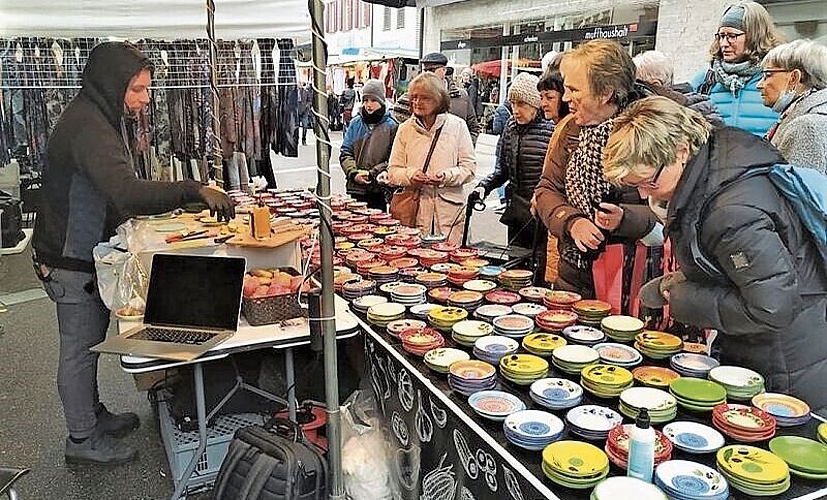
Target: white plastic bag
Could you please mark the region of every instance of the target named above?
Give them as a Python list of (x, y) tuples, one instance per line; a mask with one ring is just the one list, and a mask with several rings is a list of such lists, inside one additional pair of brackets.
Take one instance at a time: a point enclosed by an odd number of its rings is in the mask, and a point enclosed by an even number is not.
[(127, 250), (126, 242), (129, 238), (131, 225), (126, 223), (118, 228), (118, 234), (114, 236), (107, 242), (100, 243), (94, 247), (93, 252), (99, 293), (104, 304), (111, 310), (115, 311), (127, 305), (139, 310), (144, 309), (148, 280), (148, 275), (143, 266), (135, 255)]

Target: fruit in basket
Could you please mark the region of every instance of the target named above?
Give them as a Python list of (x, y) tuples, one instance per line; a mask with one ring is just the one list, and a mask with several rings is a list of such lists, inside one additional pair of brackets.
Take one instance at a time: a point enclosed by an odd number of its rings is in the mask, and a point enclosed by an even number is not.
[(243, 294), (246, 298), (252, 296), (261, 284), (258, 277), (247, 275), (245, 275), (243, 285)]
[(273, 277), (273, 273), (269, 270), (263, 269), (254, 269), (249, 272), (252, 276), (259, 277), (271, 278)]
[(287, 272), (281, 271), (277, 269), (252, 269), (244, 276), (243, 293), (244, 297), (251, 298), (269, 297), (296, 293), (301, 286), (302, 292), (306, 292), (310, 289), (311, 285), (309, 281), (305, 282), (302, 276), (294, 276)]

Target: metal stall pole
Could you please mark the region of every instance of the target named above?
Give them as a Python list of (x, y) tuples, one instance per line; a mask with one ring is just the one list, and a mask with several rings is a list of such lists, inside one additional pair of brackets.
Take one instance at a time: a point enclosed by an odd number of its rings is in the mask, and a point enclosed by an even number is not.
[(330, 195), (331, 195), (329, 166), (331, 149), (327, 100), (326, 79), (327, 48), (322, 27), (324, 16), (324, 6), (321, 0), (308, 0), (308, 6), (311, 19), (312, 43), (312, 84), (314, 92), (313, 112), (315, 116), (314, 129), (316, 136), (317, 174), (318, 181), (316, 194), (320, 216), (319, 238), (321, 255), (321, 278), (322, 288), (320, 314), (321, 331), (324, 341), (325, 388), (328, 417), (327, 430), (330, 479), (330, 498), (334, 499), (345, 498), (341, 459), (341, 416), (339, 403), (337, 355), (333, 277), (333, 236), (331, 222)]
[(220, 142), (220, 127), (219, 108), (220, 104), (218, 92), (218, 70), (217, 43), (215, 37), (214, 20), (215, 8), (215, 4), (213, 0), (207, 0), (207, 23), (206, 28), (209, 45), (210, 77), (210, 85), (212, 100), (211, 114), (212, 122), (212, 143), (211, 154), (207, 154), (212, 160), (212, 167), (211, 172), (202, 172), (202, 181), (206, 181), (213, 178), (219, 186), (223, 187), (223, 175), (222, 154)]

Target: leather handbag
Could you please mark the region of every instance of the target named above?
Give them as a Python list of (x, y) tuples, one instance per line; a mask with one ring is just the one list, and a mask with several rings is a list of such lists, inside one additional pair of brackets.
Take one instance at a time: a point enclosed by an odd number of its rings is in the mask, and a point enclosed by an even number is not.
[[(402, 189), (394, 193), (390, 201), (389, 210), (392, 217), (400, 221), (400, 224), (410, 227), (415, 227), (420, 203), (420, 188), (410, 186)], [(435, 149), (436, 144), (443, 128), (441, 126), (435, 133), (431, 143), (430, 148), (425, 160), (422, 171), (426, 172)]]

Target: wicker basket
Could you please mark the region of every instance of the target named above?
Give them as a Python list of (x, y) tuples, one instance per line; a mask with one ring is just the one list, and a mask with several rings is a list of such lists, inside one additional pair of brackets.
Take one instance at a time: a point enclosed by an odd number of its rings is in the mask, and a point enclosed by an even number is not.
[[(271, 324), (290, 319), (302, 317), (307, 317), (307, 309), (301, 307), (298, 302), (297, 293), (291, 293), (277, 296), (251, 298), (245, 297), (242, 298), (242, 311), (248, 322), (252, 326), (258, 326)], [(281, 271), (291, 274), (291, 276), (299, 276), (298, 272), (291, 268), (280, 268)]]

